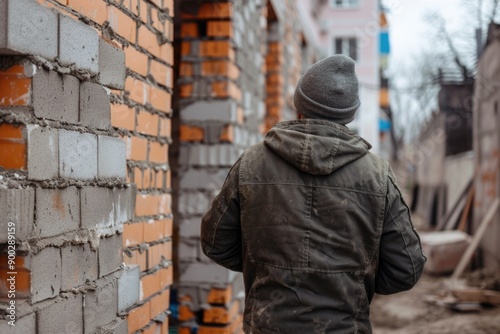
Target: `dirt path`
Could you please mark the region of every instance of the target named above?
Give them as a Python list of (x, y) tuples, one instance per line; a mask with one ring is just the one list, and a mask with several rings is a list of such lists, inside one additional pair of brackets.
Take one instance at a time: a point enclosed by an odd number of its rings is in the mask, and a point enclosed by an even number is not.
[(425, 297), (436, 293), (441, 289), (446, 278), (437, 278), (424, 275), (415, 288), (410, 291), (389, 296), (377, 295), (372, 303), (371, 310), (371, 318), (374, 334), (452, 334), (500, 334), (500, 307), (475, 313), (455, 313), (443, 307), (429, 304), (424, 301)]

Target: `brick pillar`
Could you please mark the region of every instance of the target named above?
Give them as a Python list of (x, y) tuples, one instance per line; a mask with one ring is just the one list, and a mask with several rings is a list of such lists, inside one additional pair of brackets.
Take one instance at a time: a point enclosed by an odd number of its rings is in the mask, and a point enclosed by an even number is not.
[(11, 270), (8, 266), (8, 221), (16, 224), (16, 327), (10, 327), (7, 318), (0, 319), (0, 333), (103, 333), (168, 332), (169, 289), (172, 282), (171, 244), (172, 226), (168, 149), (170, 134), (173, 52), (173, 0), (137, 0), (133, 1), (93, 0), (0, 0), (0, 21), (5, 23), (0, 29), (0, 167), (0, 289), (0, 298), (6, 298), (9, 291), (6, 279)]
[(178, 201), (175, 224), (179, 235), (177, 252), (179, 260), (179, 316), (181, 333), (189, 333), (197, 327), (199, 333), (237, 333), (241, 331), (243, 300), (243, 284), (241, 275), (222, 268), (207, 258), (202, 252), (200, 246), (200, 224), (202, 216), (207, 210), (211, 201), (222, 185), (229, 169), (246, 147), (262, 139), (261, 126), (265, 110), (264, 99), (265, 79), (263, 70), (264, 60), (266, 21), (261, 19), (264, 0), (244, 1), (213, 1), (200, 4), (196, 1), (186, 1), (180, 4), (179, 33), (181, 41), (179, 77), (177, 82), (179, 90), (179, 109), (174, 116), (179, 118), (179, 170)]

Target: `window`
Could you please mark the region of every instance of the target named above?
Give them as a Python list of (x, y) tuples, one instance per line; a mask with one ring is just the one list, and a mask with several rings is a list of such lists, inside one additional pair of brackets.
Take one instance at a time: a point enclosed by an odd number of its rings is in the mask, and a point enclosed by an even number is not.
[(358, 52), (357, 39), (355, 38), (335, 38), (335, 44), (334, 53), (337, 54), (342, 54), (350, 57), (355, 61), (359, 60), (358, 59)]
[(331, 0), (331, 3), (333, 7), (338, 8), (349, 8), (356, 7), (358, 6), (360, 1), (358, 0)]

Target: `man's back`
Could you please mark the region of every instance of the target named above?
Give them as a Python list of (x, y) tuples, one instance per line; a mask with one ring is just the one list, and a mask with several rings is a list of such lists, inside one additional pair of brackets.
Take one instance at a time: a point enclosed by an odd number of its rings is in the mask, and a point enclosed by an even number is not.
[[(418, 237), (410, 221), (409, 212), (387, 162), (368, 152), (370, 145), (343, 125), (351, 121), (359, 104), (353, 61), (341, 56), (333, 56), (317, 63), (302, 78), (296, 90), (296, 107), (309, 118), (280, 123), (268, 132), (264, 141), (248, 149), (233, 166), (222, 189), (202, 221), (202, 248), (205, 254), (226, 268), (243, 272), (246, 292), (244, 323), (245, 333), (370, 333), (369, 305), (374, 293), (389, 294), (410, 289), (420, 277), (425, 261)], [(320, 79), (325, 75), (330, 76), (325, 82)]]

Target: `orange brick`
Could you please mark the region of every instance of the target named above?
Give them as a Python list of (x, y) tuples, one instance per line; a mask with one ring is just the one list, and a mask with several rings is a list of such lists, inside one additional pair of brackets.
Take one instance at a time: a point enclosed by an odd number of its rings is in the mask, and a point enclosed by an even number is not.
[(147, 0), (140, 0), (139, 7), (140, 13), (140, 17), (142, 22), (147, 23), (148, 21), (149, 4), (145, 1)]
[(134, 250), (128, 250), (124, 252), (126, 254), (123, 256), (124, 262), (128, 265), (139, 265), (140, 269), (140, 271), (144, 271), (147, 270), (147, 253), (146, 251), (142, 251), (142, 252), (138, 249)]
[(227, 286), (227, 287), (223, 289), (219, 288), (211, 288), (208, 294), (207, 298), (207, 302), (210, 304), (228, 304), (232, 299), (232, 288), (231, 286)]
[(234, 128), (232, 125), (228, 125), (224, 127), (220, 136), (219, 140), (223, 142), (231, 142), (231, 144), (234, 140)]
[(164, 43), (166, 44), (161, 45), (160, 50), (160, 59), (164, 60), (167, 64), (172, 65), (173, 65), (173, 48), (172, 44), (168, 43)]
[(167, 10), (167, 12), (170, 17), (174, 17), (174, 0), (164, 0), (163, 3), (163, 8)]
[(193, 94), (193, 84), (181, 84), (180, 86), (179, 84), (180, 96), (182, 98), (188, 98), (192, 96)]
[(134, 101), (141, 104), (145, 104), (148, 100), (149, 92), (149, 86), (143, 82), (139, 80), (135, 79), (129, 76), (126, 80), (125, 85), (125, 89), (129, 94), (129, 98)]
[(191, 77), (193, 74), (193, 64), (188, 62), (181, 62), (180, 69), (180, 76), (184, 76)]
[(165, 179), (166, 183), (166, 187), (167, 189), (171, 188), (171, 172), (169, 169), (166, 173)]
[(209, 75), (224, 76), (236, 80), (240, 73), (238, 68), (235, 64), (230, 61), (222, 60), (215, 61), (206, 61), (202, 63), (202, 75)]
[(161, 244), (151, 245), (148, 249), (148, 269), (152, 268), (162, 263), (162, 254), (164, 251), (164, 247), (165, 247), (162, 242)]
[(150, 314), (150, 302), (147, 302), (142, 305), (137, 307), (130, 311), (127, 318), (128, 326), (128, 333), (131, 334), (147, 325), (149, 322), (151, 317)]
[(225, 57), (232, 58), (231, 54), (232, 48), (230, 41), (200, 41), (200, 56), (205, 57)]
[(145, 49), (150, 53), (156, 57), (160, 57), (160, 46), (158, 40), (157, 35), (147, 28), (147, 26), (143, 25), (139, 28), (138, 33), (138, 44)]
[(159, 131), (159, 116), (145, 111), (140, 111), (137, 116), (137, 130), (138, 132), (154, 136), (157, 136)]
[(159, 213), (162, 214), (169, 214), (172, 212), (171, 209), (171, 205), (172, 201), (171, 194), (161, 194), (163, 195), (159, 195)]
[(139, 4), (140, 0), (130, 0), (130, 9), (135, 16), (139, 16)]
[(166, 290), (165, 290), (160, 294), (152, 298), (150, 302), (151, 308), (151, 309), (150, 313), (152, 318), (153, 318), (159, 314), (169, 309), (170, 301), (170, 290), (168, 289)]
[[(29, 259), (27, 259), (23, 256), (17, 255), (15, 261), (16, 280), (15, 284), (16, 290), (16, 298), (29, 298), (31, 294), (31, 271), (29, 267)], [(0, 280), (5, 288), (6, 280), (11, 276), (7, 273), (13, 271), (8, 268), (8, 258), (6, 253), (0, 255)], [(7, 291), (3, 289), (0, 289), (0, 298), (7, 298)]]
[(138, 161), (145, 161), (147, 158), (147, 140), (142, 138), (135, 137), (131, 137), (130, 142), (130, 148), (129, 153), (126, 158), (133, 160)]
[(68, 0), (68, 5), (76, 11), (82, 14), (101, 25), (107, 20), (107, 8), (105, 0)]
[(233, 35), (233, 31), (232, 22), (230, 21), (210, 21), (208, 22), (207, 23), (207, 35), (211, 37), (232, 37)]
[(170, 235), (168, 232), (168, 226), (169, 222), (166, 218), (162, 220), (160, 220), (149, 222), (145, 222), (143, 226), (144, 231), (143, 233), (145, 242), (150, 242), (162, 239)]
[(169, 118), (160, 118), (160, 137), (170, 137), (171, 135), (171, 119)]
[(196, 142), (203, 141), (204, 137), (204, 130), (202, 127), (185, 125), (180, 125), (180, 139), (181, 141), (190, 142)]
[(230, 81), (220, 81), (216, 82), (212, 82), (212, 95), (216, 97), (223, 98), (231, 97), (232, 98), (238, 101), (241, 100), (241, 93), (240, 89), (232, 82)]
[(154, 215), (158, 214), (158, 208), (159, 206), (158, 197), (154, 195), (146, 194), (138, 194), (136, 198), (136, 216), (147, 216)]
[(211, 307), (203, 311), (203, 322), (207, 323), (222, 324), (228, 324), (235, 318), (238, 313), (239, 305), (239, 301), (235, 300), (229, 308), (222, 306)]
[(124, 38), (133, 43), (136, 41), (136, 34), (137, 36), (136, 27), (136, 23), (128, 16), (116, 7), (112, 6), (108, 6), (108, 20), (112, 29), (119, 35)]
[(0, 71), (0, 106), (25, 106), (31, 104), (31, 78), (27, 78), (24, 74), (24, 65), (15, 65), (4, 71)]
[(141, 189), (145, 188), (143, 186), (143, 172), (141, 168), (137, 167), (135, 167), (134, 170), (134, 177), (133, 181), (137, 186), (137, 188), (141, 190)]
[(111, 122), (114, 127), (124, 128), (132, 131), (135, 130), (135, 111), (134, 109), (122, 104), (111, 104)]
[(164, 187), (164, 172), (161, 170), (154, 172), (155, 176), (155, 179), (154, 184), (156, 189), (163, 189)]
[[(188, 305), (179, 305), (178, 312), (179, 312), (178, 317), (180, 321), (187, 321), (195, 318), (195, 315)], [(188, 333), (190, 334), (191, 332), (189, 331)]]
[(160, 273), (160, 285), (162, 289), (173, 284), (173, 267), (171, 264), (169, 267), (160, 269), (159, 271)]
[(125, 247), (137, 245), (142, 243), (143, 241), (143, 224), (144, 223), (141, 222), (137, 223), (123, 224), (123, 247)]
[(27, 142), (23, 135), (25, 128), (24, 126), (17, 126), (10, 124), (0, 124), (0, 166), (1, 166), (7, 169), (26, 169), (26, 165), (27, 159), (26, 155), (27, 151)]
[(154, 87), (150, 87), (150, 101), (152, 106), (157, 109), (163, 112), (167, 113), (171, 111), (171, 94), (162, 89)]
[(198, 35), (198, 24), (196, 23), (182, 23), (181, 30), (181, 37), (197, 37)]
[(150, 75), (155, 79), (157, 83), (162, 85), (168, 87), (172, 88), (172, 79), (173, 81), (172, 67), (168, 66), (165, 65), (154, 60), (151, 60), (150, 69)]
[(137, 50), (132, 46), (125, 48), (126, 66), (133, 71), (146, 77), (148, 73), (148, 56), (145, 54)]
[(181, 44), (181, 55), (183, 56), (187, 56), (191, 54), (191, 43), (187, 41), (183, 41)]
[(142, 299), (145, 299), (149, 297), (160, 290), (160, 273), (161, 272), (157, 271), (156, 272), (146, 275), (141, 278)]
[(143, 179), (142, 177), (143, 183), (143, 188), (147, 189), (151, 188), (152, 183), (151, 170), (152, 169), (146, 168), (143, 171)]
[[(169, 320), (168, 316), (167, 319), (166, 317), (161, 325), (161, 329), (160, 334), (168, 334), (170, 333), (169, 328), (168, 318)], [(165, 0), (168, 1), (172, 1), (170, 0)], [(179, 334), (183, 334), (181, 333), (179, 332)]]
[(149, 161), (155, 163), (161, 163), (163, 164), (168, 162), (168, 145), (163, 145), (157, 142), (150, 142), (149, 145)]
[(232, 3), (226, 2), (228, 3), (216, 3), (212, 2), (210, 3), (205, 3), (200, 6), (198, 11), (197, 18), (205, 18), (203, 19), (212, 18), (232, 18)]

